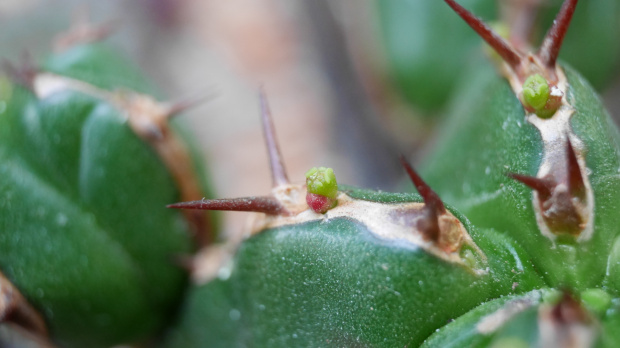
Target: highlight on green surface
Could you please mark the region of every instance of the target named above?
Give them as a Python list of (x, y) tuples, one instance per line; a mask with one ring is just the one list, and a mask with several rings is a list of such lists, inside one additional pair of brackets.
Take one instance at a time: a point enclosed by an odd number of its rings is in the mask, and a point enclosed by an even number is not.
[(320, 167), (314, 167), (306, 173), (306, 181), (307, 189), (309, 193), (315, 194), (327, 197), (331, 199), (335, 199), (337, 195), (338, 189), (336, 177), (332, 168)]

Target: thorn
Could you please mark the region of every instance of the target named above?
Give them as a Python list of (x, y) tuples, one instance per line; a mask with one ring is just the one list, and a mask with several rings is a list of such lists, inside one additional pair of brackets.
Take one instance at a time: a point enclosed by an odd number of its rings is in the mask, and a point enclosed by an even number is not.
[(413, 182), (417, 190), (422, 197), (426, 205), (430, 206), (435, 208), (436, 212), (441, 214), (446, 212), (445, 206), (438, 195), (427, 185), (413, 168), (408, 162), (402, 154), (400, 158), (401, 163), (407, 172), (409, 176)]
[(168, 118), (172, 118), (190, 109), (198, 106), (215, 98), (215, 93), (211, 92), (207, 93), (203, 93), (203, 94), (168, 104)]
[(552, 317), (556, 323), (565, 325), (572, 323), (587, 322), (588, 318), (587, 314), (578, 300), (571, 292), (566, 289), (562, 289), (562, 296), (559, 302), (555, 304), (551, 313)]
[(52, 44), (54, 52), (61, 52), (78, 45), (101, 41), (115, 32), (120, 24), (120, 20), (111, 20), (98, 24), (92, 24), (90, 16), (90, 9), (86, 5), (74, 11), (71, 27), (66, 31), (58, 34), (53, 40)]
[(568, 184), (569, 192), (578, 197), (583, 198), (585, 193), (585, 186), (577, 156), (574, 149), (569, 137), (566, 138), (567, 142), (566, 144), (567, 148), (567, 166)]
[(16, 83), (33, 91), (34, 89), (34, 80), (39, 71), (33, 62), (31, 55), (28, 51), (22, 51), (19, 64), (14, 64), (10, 61), (6, 59), (2, 59), (2, 69), (7, 76)]
[(229, 199), (204, 199), (195, 201), (183, 202), (167, 205), (166, 208), (183, 209), (215, 210), (230, 211), (236, 211), (257, 212), (272, 215), (287, 215), (288, 213), (279, 201), (272, 197), (265, 196), (261, 197), (249, 197)]
[(538, 52), (538, 56), (542, 61), (550, 70), (554, 70), (558, 55), (564, 38), (569, 26), (578, 1), (579, 0), (565, 0), (552, 26), (547, 33)]
[(191, 273), (195, 270), (194, 258), (192, 255), (188, 255), (180, 254), (179, 255), (175, 255), (171, 257), (171, 262), (176, 266), (190, 273)]
[(531, 176), (523, 175), (515, 173), (507, 173), (506, 175), (513, 179), (518, 181), (535, 190), (539, 193), (540, 197), (543, 201), (551, 197), (551, 192), (554, 185), (548, 180), (536, 178)]
[(269, 108), (263, 87), (261, 87), (259, 92), (261, 111), (261, 117), (264, 135), (270, 161), (273, 185), (275, 187), (288, 184), (289, 182), (285, 169), (283, 165), (280, 151), (277, 142)]
[(444, 0), (460, 17), (464, 19), (466, 23), (502, 57), (507, 64), (508, 64), (516, 71), (522, 61), (523, 57), (509, 42), (496, 33), (478, 17), (477, 17), (453, 0)]

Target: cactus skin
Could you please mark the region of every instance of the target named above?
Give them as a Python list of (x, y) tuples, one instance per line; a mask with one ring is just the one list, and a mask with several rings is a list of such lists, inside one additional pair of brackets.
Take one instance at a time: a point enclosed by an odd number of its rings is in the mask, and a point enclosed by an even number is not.
[[(413, 247), (401, 256), (398, 243), (387, 244), (380, 238), (370, 242), (367, 233), (372, 231), (354, 219), (331, 218), (261, 230), (244, 242), (219, 279), (195, 289), (177, 330), (166, 347), (195, 346), (206, 341), (216, 346), (394, 346), (458, 347), (553, 346), (613, 346), (617, 342), (620, 248), (618, 211), (620, 152), (619, 134), (593, 89), (574, 70), (555, 62), (576, 1), (567, 1), (538, 54), (524, 53), (498, 37), (451, 0), (446, 0), (505, 60), (502, 70), (508, 81), (487, 66), (473, 72), (455, 105), (436, 151), (427, 161), (423, 175), (444, 199), (465, 215), (448, 208), (466, 226), (474, 241), (487, 257), (489, 273), (468, 279), (461, 273), (463, 265), (445, 264), (432, 254)], [(538, 180), (563, 178), (570, 186), (577, 175), (583, 197), (571, 197), (592, 203), (593, 207), (576, 226), (551, 224), (554, 218), (538, 219), (537, 200), (531, 189), (514, 180), (529, 181), (519, 172)], [(563, 104), (544, 121), (525, 111), (518, 96), (525, 78), (538, 71), (563, 93), (554, 96)], [(416, 200), (415, 196), (343, 189), (350, 197), (393, 205), (402, 200)], [(529, 302), (524, 308), (505, 316), (498, 326), (482, 325), (487, 317), (512, 307), (512, 300)], [(209, 311), (212, 300), (202, 298), (208, 293), (217, 293), (221, 305)], [(219, 330), (237, 333), (222, 341), (214, 334)], [(393, 303), (386, 291), (396, 290), (403, 296)], [(556, 172), (542, 176), (551, 157)], [(201, 319), (206, 317), (211, 327), (200, 333)], [(385, 280), (377, 272), (384, 263), (387, 267)], [(522, 274), (513, 267), (525, 261)], [(357, 239), (364, 240), (364, 248), (357, 249)], [(446, 326), (446, 318), (456, 319)], [(560, 298), (551, 295), (562, 290)], [(471, 219), (474, 229), (463, 216)]]
[[(376, 3), (379, 24), (393, 79), (405, 97), (415, 106), (426, 112), (435, 112), (442, 109), (453, 95), (457, 83), (464, 74), (463, 62), (472, 57), (480, 58), (480, 40), (461, 22), (453, 20), (451, 11), (441, 1), (429, 0), (403, 1), (388, 0)], [(496, 0), (466, 0), (463, 4), (488, 18), (496, 14)]]
[[(184, 306), (183, 320), (170, 338), (166, 347), (237, 346), (251, 345), (276, 347), (333, 345), (340, 346), (388, 346), (418, 345), (437, 328), (479, 303), (503, 294), (513, 293), (512, 284), (518, 283), (514, 293), (520, 293), (543, 285), (542, 279), (523, 257), (522, 250), (510, 240), (492, 231), (476, 231), (458, 211), (446, 207), (464, 223), (477, 244), (486, 251), (490, 272), (485, 275), (474, 275), (465, 267), (451, 264), (403, 241), (389, 241), (378, 238), (354, 220), (337, 218), (266, 230), (244, 242), (225, 273), (230, 275), (195, 288)], [(390, 204), (422, 200), (419, 195), (382, 193), (345, 187), (345, 192), (354, 198)], [(225, 338), (220, 332), (235, 332)]]
[(449, 125), (440, 136), (448, 140), (439, 146), (422, 167), (422, 173), (444, 199), (457, 207), (478, 227), (495, 229), (506, 233), (516, 240), (528, 251), (537, 267), (546, 271), (546, 278), (551, 286), (569, 285), (581, 289), (600, 286), (604, 276), (610, 248), (618, 234), (615, 227), (620, 223), (614, 198), (620, 196), (620, 183), (616, 178), (620, 161), (618, 157), (618, 132), (596, 94), (585, 80), (571, 69), (565, 69), (570, 84), (569, 97), (577, 110), (570, 122), (576, 135), (585, 142), (587, 167), (591, 170), (590, 179), (595, 198), (595, 228), (592, 240), (580, 244), (562, 243), (556, 248), (551, 247), (553, 243), (539, 233), (531, 202), (531, 190), (505, 175), (507, 172), (536, 173), (542, 157), (542, 146), (538, 132), (532, 125), (525, 121), (523, 109), (519, 101), (505, 81), (497, 77), (491, 69), (487, 68), (477, 72), (478, 76), (473, 88), (470, 82), (465, 88), (464, 93), (454, 106)]
[[(186, 283), (186, 274), (171, 262), (176, 255), (189, 253), (192, 249), (188, 225), (180, 213), (163, 209), (166, 203), (179, 198), (177, 186), (167, 168), (150, 146), (137, 137), (129, 127), (122, 112), (107, 101), (70, 89), (55, 92), (39, 100), (30, 91), (15, 85), (8, 107), (0, 119), (0, 226), (0, 268), (46, 318), (54, 341), (64, 347), (103, 347), (142, 340), (161, 329), (178, 302)], [(103, 87), (146, 88), (132, 66), (124, 66), (119, 58), (110, 59), (110, 50), (102, 56), (102, 45), (78, 47), (50, 60), (48, 66), (58, 74), (66, 70), (69, 76), (86, 78), (89, 82)], [(126, 71), (135, 71), (131, 74), (116, 75)], [(126, 79), (132, 83), (114, 83)]]
[[(550, 334), (550, 327), (544, 324), (549, 308), (556, 307), (561, 300), (561, 293), (555, 290), (546, 289), (532, 291), (522, 295), (507, 296), (484, 304), (457, 319), (436, 332), (427, 339), (422, 346), (423, 348), (440, 347), (503, 347), (502, 342), (517, 341), (524, 343), (523, 347), (537, 346), (541, 338)], [(615, 347), (620, 341), (620, 336), (617, 331), (619, 307), (617, 303), (609, 306), (605, 313), (597, 313), (587, 310), (583, 300), (579, 304), (583, 310), (582, 314), (591, 325), (583, 325), (581, 329), (589, 330), (596, 335), (582, 335), (581, 338), (591, 342), (582, 342), (579, 346)], [(493, 323), (490, 319), (494, 314), (497, 319), (502, 310), (512, 314), (502, 318), (505, 322), (501, 325), (484, 326)], [(563, 333), (554, 344), (547, 343), (546, 347), (557, 347), (568, 346), (562, 340), (571, 337), (568, 331)], [(605, 333), (597, 337), (601, 332)]]

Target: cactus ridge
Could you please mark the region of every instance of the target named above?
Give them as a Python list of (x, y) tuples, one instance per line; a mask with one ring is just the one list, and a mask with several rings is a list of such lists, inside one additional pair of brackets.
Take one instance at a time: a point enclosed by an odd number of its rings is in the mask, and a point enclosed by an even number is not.
[(576, 109), (567, 99), (569, 84), (560, 66), (555, 63), (578, 0), (565, 0), (552, 26), (549, 30), (538, 52), (525, 54), (514, 47), (476, 17), (452, 0), (445, 0), (468, 24), (502, 56), (509, 67), (502, 70), (511, 85), (514, 92), (524, 106), (526, 119), (538, 129), (542, 138), (544, 156), (536, 178), (517, 174), (509, 174), (510, 177), (534, 189), (533, 200), (540, 232), (552, 239), (561, 234), (573, 235), (583, 242), (591, 237), (594, 212), (593, 195), (586, 174), (584, 151), (575, 151), (574, 145), (582, 146), (582, 142), (573, 131), (570, 124), (571, 117)]

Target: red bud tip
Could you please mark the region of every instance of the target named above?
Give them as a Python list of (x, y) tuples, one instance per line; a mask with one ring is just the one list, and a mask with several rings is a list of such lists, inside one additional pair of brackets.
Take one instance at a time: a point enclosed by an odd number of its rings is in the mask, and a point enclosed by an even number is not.
[(324, 214), (329, 210), (334, 207), (337, 201), (328, 197), (321, 195), (311, 193), (307, 193), (306, 197), (306, 201), (308, 205), (311, 209), (317, 213)]

